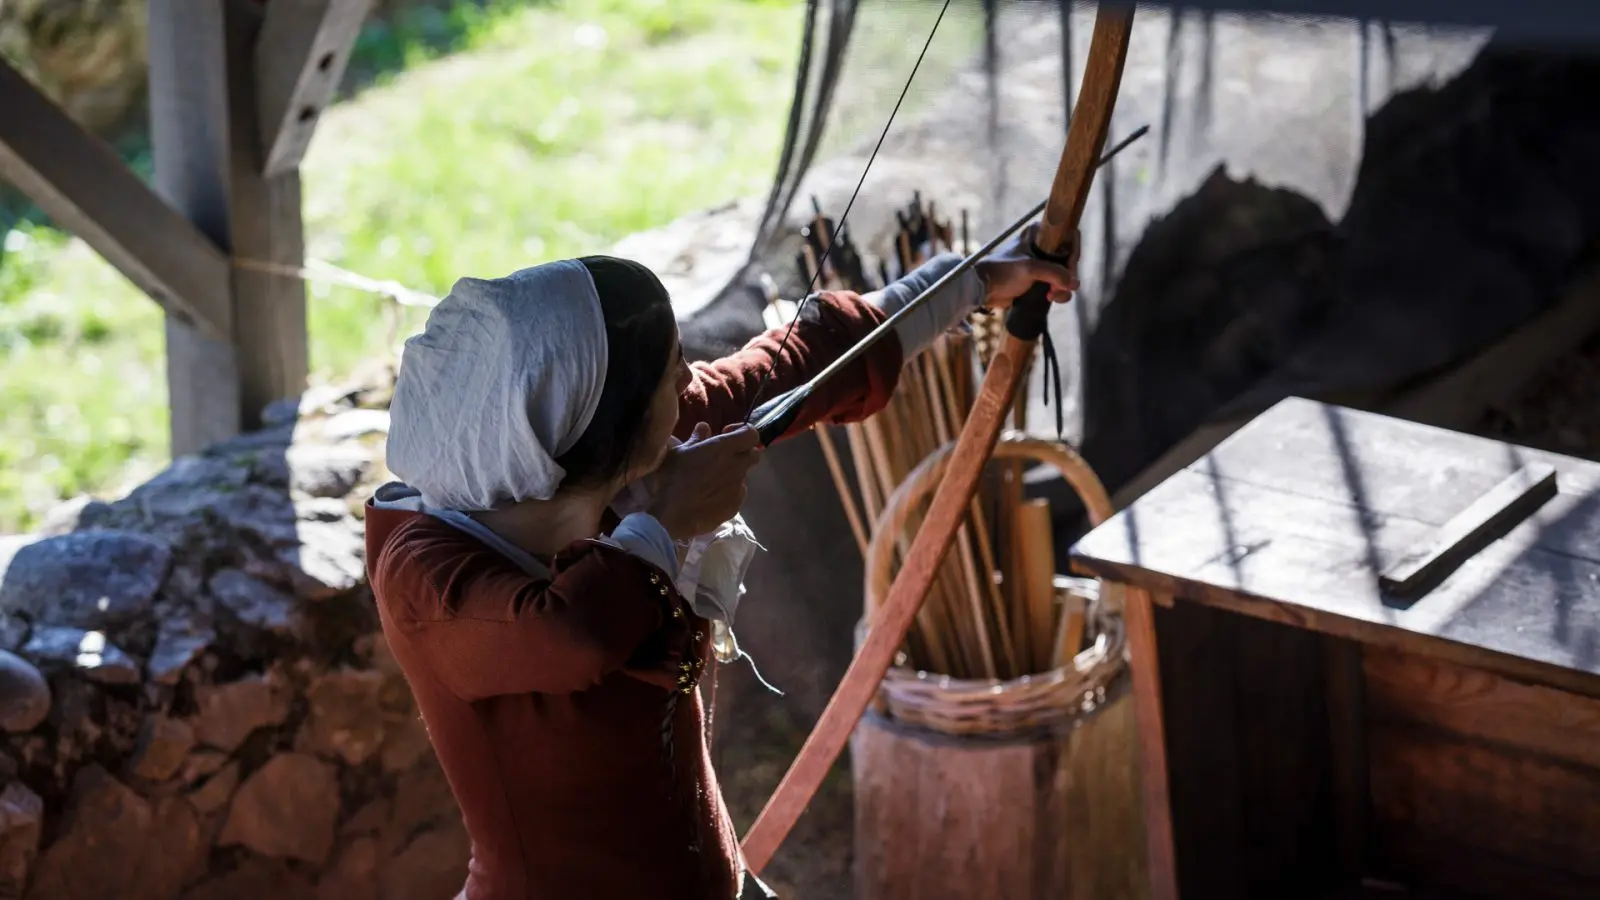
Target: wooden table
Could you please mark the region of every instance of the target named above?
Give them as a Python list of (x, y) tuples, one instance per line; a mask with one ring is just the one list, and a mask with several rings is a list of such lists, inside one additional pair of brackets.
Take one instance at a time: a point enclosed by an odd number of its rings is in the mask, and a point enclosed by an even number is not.
[[(1126, 613), (1141, 743), (1141, 769), (1155, 900), (1384, 896), (1539, 898), (1600, 898), (1600, 464), (1294, 398), (1281, 403), (1085, 537), (1072, 550), (1075, 569), (1129, 586)], [(1530, 464), (1554, 467), (1559, 492), (1517, 527), (1490, 541), (1428, 592), (1405, 601), (1379, 589), (1379, 577), (1511, 474)]]

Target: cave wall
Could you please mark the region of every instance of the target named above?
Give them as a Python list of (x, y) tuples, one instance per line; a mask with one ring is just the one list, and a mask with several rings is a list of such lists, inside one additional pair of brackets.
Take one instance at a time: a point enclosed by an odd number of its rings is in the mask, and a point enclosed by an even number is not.
[(1251, 416), (1287, 396), (1378, 398), (1483, 350), (1555, 303), (1593, 256), (1600, 233), (1600, 110), (1589, 99), (1600, 89), (1600, 58), (1539, 56), (1491, 46), (1459, 77), (1439, 88), (1423, 87), (1400, 93), (1373, 117), (1348, 210), (1335, 226), (1304, 196), (1214, 174), (1201, 190), (1152, 223), (1130, 256), (1126, 272), (1086, 346), (1084, 454), (1113, 491), (1209, 418)]

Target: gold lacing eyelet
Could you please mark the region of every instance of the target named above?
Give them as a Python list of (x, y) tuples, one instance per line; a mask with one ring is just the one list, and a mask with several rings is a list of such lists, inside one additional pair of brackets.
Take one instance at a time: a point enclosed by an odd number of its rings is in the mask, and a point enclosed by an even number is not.
[(660, 586), (659, 591), (662, 596), (668, 594), (668, 587), (664, 584)]
[(673, 608), (672, 613), (672, 617), (676, 619), (681, 619), (683, 616), (681, 609)]
[(681, 693), (688, 695), (693, 693), (693, 686), (691, 685), (682, 688)]
[(659, 574), (654, 573), (649, 574), (649, 579), (652, 584), (658, 584), (660, 580)]
[(695, 642), (702, 641), (704, 638), (703, 632), (696, 631), (694, 635)]

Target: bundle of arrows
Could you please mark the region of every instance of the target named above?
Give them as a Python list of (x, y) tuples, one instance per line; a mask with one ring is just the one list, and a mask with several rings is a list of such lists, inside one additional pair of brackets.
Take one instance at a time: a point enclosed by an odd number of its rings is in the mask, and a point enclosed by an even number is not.
[[(914, 668), (959, 678), (1008, 679), (1052, 669), (1078, 653), (1084, 637), (1082, 615), (1057, 608), (1051, 522), (1046, 502), (1024, 500), (1021, 462), (996, 460), (908, 637), (905, 650)], [(886, 501), (920, 462), (959, 435), (1003, 331), (1000, 316), (974, 313), (965, 329), (951, 330), (901, 372), (898, 390), (885, 408), (865, 421), (835, 429), (818, 426), (816, 432), (854, 538), (865, 556), (871, 529)], [(918, 194), (896, 216), (896, 230), (872, 272), (847, 232), (839, 231), (813, 198), (814, 219), (799, 231), (804, 241), (797, 261), (803, 281), (821, 290), (869, 292), (880, 288), (941, 252), (971, 252), (967, 213), (961, 212), (959, 232)], [(897, 540), (898, 554), (905, 554), (921, 518), (914, 514)], [(1012, 410), (1013, 427), (1026, 429), (1025, 397)], [(846, 440), (849, 470), (831, 432), (841, 430)]]

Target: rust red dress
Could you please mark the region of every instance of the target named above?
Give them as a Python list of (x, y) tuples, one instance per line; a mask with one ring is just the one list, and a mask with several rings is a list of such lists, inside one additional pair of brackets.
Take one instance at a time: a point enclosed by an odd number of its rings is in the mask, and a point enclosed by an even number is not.
[[(473, 842), (473, 854), (464, 894), (467, 900), (657, 898), (661, 900), (733, 900), (739, 889), (743, 862), (707, 753), (702, 702), (697, 686), (710, 652), (710, 632), (659, 568), (608, 543), (584, 539), (547, 561), (554, 576), (540, 580), (475, 538), (430, 515), (369, 505), (365, 514), (368, 570), (387, 640), (410, 685)], [(770, 379), (766, 397), (802, 383), (881, 322), (885, 314), (853, 293), (826, 293), (796, 327)], [(703, 420), (715, 428), (741, 420), (782, 336), (776, 331), (761, 335), (727, 359), (693, 365), (693, 381), (680, 399), (679, 438)], [(859, 421), (882, 407), (894, 390), (901, 363), (899, 343), (891, 334), (811, 400), (790, 435), (821, 421)]]

